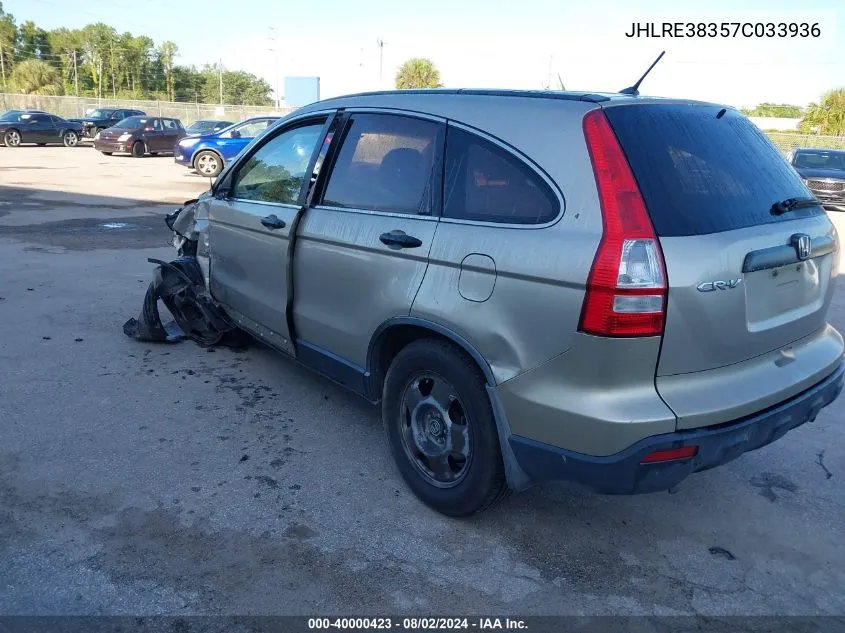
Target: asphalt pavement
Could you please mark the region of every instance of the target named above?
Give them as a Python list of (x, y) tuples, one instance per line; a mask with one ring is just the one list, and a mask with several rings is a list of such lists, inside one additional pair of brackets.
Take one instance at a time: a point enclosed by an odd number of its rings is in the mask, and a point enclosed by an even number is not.
[[(172, 258), (163, 214), (207, 187), (207, 182), (166, 158), (103, 157), (89, 148), (0, 148), (0, 614), (465, 614), (512, 615), (845, 614), (845, 486), (845, 398), (774, 444), (717, 469), (693, 476), (675, 492), (629, 497), (601, 496), (567, 484), (544, 485), (514, 496), (494, 511), (469, 520), (446, 519), (422, 506), (404, 486), (392, 464), (376, 408), (265, 348), (203, 350), (191, 342), (145, 345), (123, 335), (122, 323), (137, 314), (153, 269), (147, 257)], [(838, 292), (829, 319), (845, 329), (845, 298)]]

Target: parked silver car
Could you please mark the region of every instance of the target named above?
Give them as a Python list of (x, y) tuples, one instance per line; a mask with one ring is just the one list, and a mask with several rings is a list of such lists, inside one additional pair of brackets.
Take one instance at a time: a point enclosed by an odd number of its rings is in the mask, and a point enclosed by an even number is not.
[(454, 90), (368, 93), (318, 102), (289, 115), (245, 149), (205, 194), (168, 219), (194, 280), (206, 315), (215, 309), (245, 331), (375, 403), (379, 402), (392, 453), (407, 484), (425, 503), (448, 515), (466, 515), (486, 508), (512, 490), (546, 479), (574, 480), (605, 493), (630, 494), (671, 489), (693, 472), (709, 469), (771, 442), (815, 416), (841, 393), (843, 338), (826, 321), (839, 263), (839, 239), (826, 214), (776, 148), (740, 112), (714, 104), (616, 94)]

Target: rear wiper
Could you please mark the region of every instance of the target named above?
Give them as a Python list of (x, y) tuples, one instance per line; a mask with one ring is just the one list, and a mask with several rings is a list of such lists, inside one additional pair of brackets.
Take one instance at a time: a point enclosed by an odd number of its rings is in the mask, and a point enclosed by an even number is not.
[(814, 198), (790, 198), (779, 202), (774, 203), (770, 209), (770, 213), (773, 215), (779, 215), (796, 209), (817, 207), (821, 206), (820, 202)]

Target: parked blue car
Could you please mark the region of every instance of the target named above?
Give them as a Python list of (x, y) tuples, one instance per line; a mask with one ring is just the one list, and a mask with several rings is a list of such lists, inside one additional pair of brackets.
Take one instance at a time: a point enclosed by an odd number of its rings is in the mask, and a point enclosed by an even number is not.
[(174, 159), (176, 163), (195, 169), (201, 176), (216, 177), (227, 163), (231, 160), (258, 135), (280, 118), (273, 116), (263, 116), (250, 118), (214, 133), (186, 137), (180, 140), (174, 147)]

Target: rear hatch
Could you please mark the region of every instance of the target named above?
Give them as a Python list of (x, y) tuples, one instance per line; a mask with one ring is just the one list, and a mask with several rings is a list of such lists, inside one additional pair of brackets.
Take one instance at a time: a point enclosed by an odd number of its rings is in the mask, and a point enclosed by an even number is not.
[(747, 361), (783, 347), (824, 328), (838, 262), (838, 241), (835, 230), (821, 207), (798, 208), (778, 214), (772, 212), (773, 205), (788, 199), (813, 198), (798, 175), (763, 133), (738, 112), (715, 105), (647, 102), (605, 107), (605, 113), (625, 153), (638, 184), (663, 251), (669, 285), (664, 336), (657, 369), (657, 377), (708, 371)]

